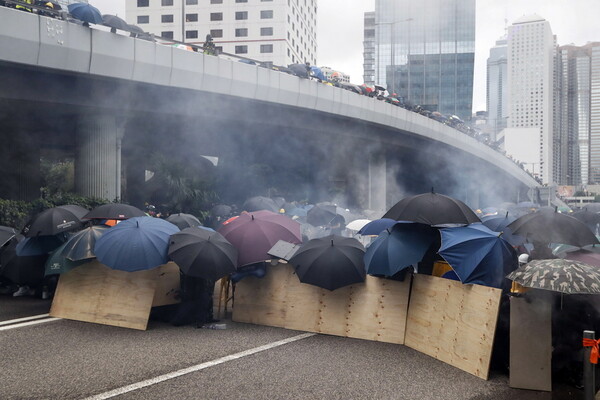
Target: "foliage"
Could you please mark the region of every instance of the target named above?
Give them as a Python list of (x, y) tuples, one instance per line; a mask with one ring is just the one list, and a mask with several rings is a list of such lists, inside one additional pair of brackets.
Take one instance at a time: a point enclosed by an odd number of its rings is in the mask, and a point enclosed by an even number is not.
[(57, 193), (68, 193), (74, 191), (74, 160), (68, 160), (54, 161), (42, 158), (40, 167), (42, 182), (42, 186), (46, 188), (48, 193), (52, 194)]

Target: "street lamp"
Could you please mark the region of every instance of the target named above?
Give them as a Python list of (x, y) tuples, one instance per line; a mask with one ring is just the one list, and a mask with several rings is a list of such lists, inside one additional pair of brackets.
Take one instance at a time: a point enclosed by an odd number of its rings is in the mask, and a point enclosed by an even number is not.
[[(413, 21), (413, 18), (407, 18), (402, 20), (387, 22), (379, 22), (374, 25), (390, 25), (390, 68), (392, 77), (391, 78), (391, 83), (392, 93), (396, 92), (395, 87), (395, 24), (403, 22), (409, 22)], [(409, 24), (408, 45), (408, 55), (410, 55), (410, 26)], [(410, 81), (408, 86), (410, 88)], [(410, 73), (409, 75), (408, 75), (410, 80)]]

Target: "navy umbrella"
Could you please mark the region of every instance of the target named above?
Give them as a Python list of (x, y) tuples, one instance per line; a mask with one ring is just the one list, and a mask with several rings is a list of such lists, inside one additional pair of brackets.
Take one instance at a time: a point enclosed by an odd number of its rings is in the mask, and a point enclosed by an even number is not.
[(365, 236), (366, 235), (378, 235), (383, 232), (387, 229), (391, 229), (394, 225), (398, 223), (398, 221), (392, 219), (386, 218), (381, 218), (372, 221), (368, 223), (359, 230), (358, 234)]
[(423, 224), (413, 223), (399, 224), (394, 225), (391, 229), (384, 230), (374, 242), (370, 244), (366, 251), (364, 259), (367, 273), (371, 275), (392, 276), (399, 272), (403, 269), (416, 264), (420, 262), (429, 248), (439, 236), (438, 230)]
[(450, 265), (463, 284), (477, 284), (490, 287), (501, 288), (506, 275), (517, 267), (517, 254), (513, 247), (501, 237), (501, 233), (494, 232), (482, 224), (472, 224), (465, 227), (444, 228), (440, 230), (441, 234), (441, 246), (438, 252)]
[(193, 227), (197, 227), (203, 224), (194, 216), (190, 214), (182, 213), (174, 214), (169, 216), (166, 220), (176, 225), (181, 230), (186, 228)]
[(491, 230), (497, 232), (501, 232), (505, 230), (509, 224), (516, 220), (516, 218), (512, 216), (511, 217), (508, 212), (504, 215), (499, 215), (485, 216), (481, 218), (482, 223)]
[(87, 3), (73, 3), (68, 5), (68, 10), (71, 15), (75, 18), (88, 23), (99, 24), (103, 23), (102, 15), (98, 9)]
[(179, 232), (179, 228), (173, 224), (159, 218), (145, 217), (135, 217), (124, 221), (109, 229), (97, 240), (94, 249), (97, 259), (102, 263), (113, 269), (127, 271), (147, 270), (166, 263), (168, 259), (168, 248), (170, 236), (175, 233)]
[(301, 282), (309, 284), (329, 290), (333, 290), (356, 283), (363, 282), (366, 275), (363, 257), (365, 253), (364, 247), (358, 240), (334, 235), (324, 237), (311, 240), (301, 246), (288, 262), (295, 267), (297, 276)]

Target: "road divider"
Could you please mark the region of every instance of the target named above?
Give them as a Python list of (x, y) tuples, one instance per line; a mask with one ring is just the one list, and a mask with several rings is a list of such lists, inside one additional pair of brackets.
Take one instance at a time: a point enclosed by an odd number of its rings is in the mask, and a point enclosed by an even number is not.
[(50, 322), (62, 319), (60, 318), (49, 317), (49, 314), (42, 314), (33, 316), (26, 317), (4, 321), (0, 321), (0, 331), (3, 331), (28, 326)]

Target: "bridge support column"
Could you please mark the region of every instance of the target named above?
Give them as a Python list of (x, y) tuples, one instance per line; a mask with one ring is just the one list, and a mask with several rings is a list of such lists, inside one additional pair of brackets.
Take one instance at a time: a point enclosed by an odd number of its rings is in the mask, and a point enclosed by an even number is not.
[(77, 123), (75, 161), (75, 185), (77, 193), (87, 196), (103, 198), (112, 201), (121, 197), (121, 145), (124, 129), (123, 125), (115, 116), (98, 115), (82, 116)]
[(373, 153), (369, 155), (368, 174), (368, 202), (367, 207), (369, 210), (378, 211), (384, 213), (387, 209), (386, 199), (387, 195), (387, 189), (386, 185), (387, 181), (387, 160), (385, 154), (379, 153)]

